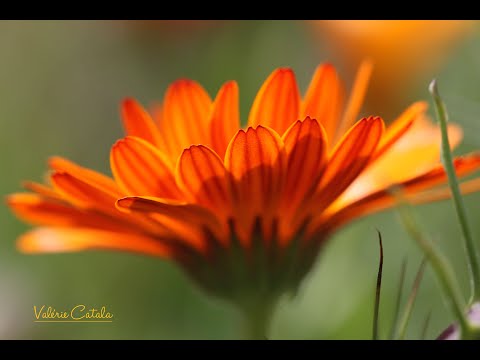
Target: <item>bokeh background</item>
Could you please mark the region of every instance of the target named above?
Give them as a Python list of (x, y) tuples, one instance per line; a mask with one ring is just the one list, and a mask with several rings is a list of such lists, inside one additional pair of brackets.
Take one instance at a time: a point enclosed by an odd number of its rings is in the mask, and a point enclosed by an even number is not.
[[(192, 21), (171, 22), (85, 21), (0, 21), (0, 196), (19, 191), (21, 180), (42, 180), (47, 158), (52, 155), (62, 155), (88, 167), (109, 173), (108, 159), (110, 146), (122, 135), (118, 104), (124, 96), (134, 96), (146, 105), (161, 99), (168, 83), (184, 76), (199, 81), (213, 96), (225, 80), (237, 79), (241, 94), (241, 115), (244, 122), (257, 90), (272, 70), (280, 66), (291, 66), (295, 71), (301, 89), (305, 89), (316, 66), (323, 61), (333, 61), (349, 85), (354, 69), (340, 49), (351, 49), (358, 41), (359, 29), (349, 29), (356, 35), (345, 40), (329, 25), (298, 21)], [(227, 339), (240, 337), (242, 320), (236, 310), (217, 300), (209, 298), (192, 285), (176, 266), (156, 259), (127, 254), (100, 252), (32, 256), (20, 254), (15, 247), (15, 238), (29, 227), (18, 221), (3, 204), (0, 209), (0, 339)], [(422, 256), (400, 225), (394, 211), (360, 220), (337, 233), (325, 248), (312, 272), (304, 283), (298, 297), (282, 301), (272, 322), (271, 339), (367, 339), (371, 337), (372, 315), (378, 256), (376, 227), (383, 233), (385, 253), (383, 289), (380, 318), (382, 335), (387, 337), (392, 319), (402, 260), (408, 258), (407, 287), (408, 291)], [(463, 126), (466, 135), (456, 154), (480, 148), (480, 34), (477, 24), (469, 24), (461, 34), (447, 38), (448, 46), (437, 52), (423, 46), (396, 52), (424, 66), (420, 69), (405, 67), (397, 60), (389, 66), (401, 77), (372, 79), (383, 85), (373, 85), (365, 111), (384, 116), (388, 122), (414, 99), (429, 99), (427, 88), (430, 78), (436, 77), (451, 114), (451, 119)], [(447, 201), (415, 208), (421, 222), (453, 263), (464, 293), (468, 293), (465, 264), (460, 232), (451, 203)], [(428, 313), (432, 316), (426, 338), (434, 338), (452, 320), (428, 266), (408, 330), (408, 338), (418, 338)], [(33, 305), (49, 305), (61, 310), (80, 303), (97, 307), (105, 306), (116, 316), (113, 323), (37, 324), (33, 322)], [(476, 238), (480, 242), (480, 193), (466, 199)], [(409, 31), (407, 40), (431, 42), (438, 29), (447, 29), (445, 23), (435, 30)], [(388, 35), (379, 29), (372, 29), (375, 37), (388, 36), (383, 41), (404, 46), (398, 35)]]

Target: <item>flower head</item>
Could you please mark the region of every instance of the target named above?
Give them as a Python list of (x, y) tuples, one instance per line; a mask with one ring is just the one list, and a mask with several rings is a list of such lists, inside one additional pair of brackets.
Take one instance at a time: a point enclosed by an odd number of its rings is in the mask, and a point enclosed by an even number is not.
[[(387, 128), (380, 117), (367, 117), (356, 121), (366, 89), (371, 67), (365, 62), (360, 68), (350, 94), (346, 100), (344, 86), (332, 65), (325, 64), (318, 67), (302, 99), (292, 70), (281, 68), (271, 74), (260, 89), (251, 108), (246, 129), (240, 129), (237, 85), (234, 81), (224, 84), (213, 101), (199, 84), (190, 80), (178, 80), (167, 89), (163, 103), (150, 114), (134, 100), (126, 99), (122, 104), (122, 118), (127, 135), (112, 147), (110, 161), (113, 178), (106, 176), (58, 157), (50, 159), (50, 185), (26, 183), (30, 193), (14, 194), (8, 197), (8, 204), (19, 217), (39, 227), (21, 236), (18, 242), (19, 250), (29, 253), (105, 249), (129, 251), (171, 259), (179, 264), (200, 284), (218, 296), (232, 300), (245, 307), (254, 307), (258, 301), (272, 302), (282, 293), (295, 290), (311, 267), (322, 245), (335, 230), (358, 217), (391, 207), (395, 202), (388, 189), (394, 185), (402, 187), (409, 201), (420, 203), (449, 197), (445, 174), (439, 160), (440, 132), (425, 115), (426, 103), (418, 102), (408, 108)], [(473, 154), (456, 159), (455, 166), (460, 177), (480, 167), (480, 155)], [(460, 141), (462, 134), (459, 126), (449, 125), (453, 147)], [(465, 192), (479, 189), (478, 181), (464, 184)]]

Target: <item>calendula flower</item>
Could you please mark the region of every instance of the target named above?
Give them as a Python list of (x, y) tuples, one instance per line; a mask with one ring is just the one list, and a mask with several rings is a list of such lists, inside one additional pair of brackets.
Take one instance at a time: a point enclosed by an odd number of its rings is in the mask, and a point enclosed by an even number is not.
[[(393, 184), (403, 188), (406, 198), (417, 204), (449, 197), (445, 174), (439, 160), (440, 132), (425, 115), (427, 105), (421, 101), (411, 105), (386, 129), (382, 118), (370, 116), (356, 121), (366, 89), (371, 65), (365, 62), (359, 70), (350, 95), (345, 99), (344, 86), (333, 66), (325, 64), (318, 67), (305, 95), (301, 97), (293, 71), (286, 68), (276, 69), (261, 87), (251, 108), (246, 128), (240, 129), (237, 82), (231, 81), (223, 85), (213, 101), (199, 83), (184, 79), (174, 82), (167, 90), (162, 105), (151, 115), (132, 98), (122, 102), (122, 118), (127, 135), (112, 147), (110, 160), (113, 177), (106, 176), (58, 157), (50, 159), (50, 184), (25, 183), (30, 192), (8, 196), (8, 204), (21, 219), (40, 226), (21, 236), (17, 248), (26, 253), (60, 252), (93, 249), (121, 250), (156, 256), (174, 261), (202, 286), (217, 296), (233, 301), (255, 317), (262, 317), (282, 293), (295, 290), (311, 267), (321, 247), (335, 230), (356, 218), (394, 206), (394, 198), (388, 190)], [(465, 176), (480, 167), (480, 154), (471, 154), (454, 160), (458, 176)], [(450, 125), (451, 147), (459, 143), (462, 133), (458, 126)], [(478, 181), (474, 180), (463, 185), (466, 192), (479, 189)]]
[(374, 109), (376, 113), (391, 113), (392, 106), (396, 108), (402, 106), (408, 94), (412, 93), (411, 88), (431, 78), (446, 61), (454, 48), (474, 30), (474, 21), (460, 20), (316, 20), (310, 22), (328, 48), (339, 62), (354, 73), (358, 62), (368, 57), (374, 61), (375, 67), (372, 84), (367, 101), (370, 109)]

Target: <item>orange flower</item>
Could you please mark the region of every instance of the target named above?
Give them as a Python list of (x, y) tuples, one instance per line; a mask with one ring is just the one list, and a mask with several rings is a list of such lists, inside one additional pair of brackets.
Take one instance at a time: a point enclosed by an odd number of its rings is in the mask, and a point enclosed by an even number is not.
[(474, 29), (474, 21), (460, 20), (318, 20), (310, 22), (339, 62), (340, 60), (353, 74), (359, 61), (368, 57), (374, 61), (375, 69), (373, 76), (372, 86), (366, 104), (377, 113), (390, 114), (392, 108), (402, 106), (411, 87), (423, 83), (431, 78), (448, 57), (454, 47), (458, 45)]
[[(238, 85), (232, 81), (223, 85), (213, 101), (199, 84), (190, 80), (179, 80), (168, 87), (161, 109), (157, 109), (153, 117), (134, 100), (126, 99), (122, 104), (122, 117), (127, 136), (116, 143), (111, 150), (112, 178), (82, 167), (62, 158), (55, 157), (49, 160), (51, 171), (49, 186), (32, 183), (24, 184), (31, 192), (8, 196), (8, 204), (19, 217), (40, 227), (20, 236), (18, 248), (27, 253), (75, 251), (90, 249), (122, 250), (157, 256), (175, 261), (203, 286), (219, 296), (230, 299), (245, 307), (252, 307), (259, 301), (273, 301), (279, 294), (296, 288), (310, 268), (322, 244), (338, 228), (359, 217), (391, 207), (395, 202), (387, 189), (394, 184), (401, 186), (407, 198), (416, 204), (449, 197), (445, 174), (439, 160), (439, 130), (425, 115), (426, 103), (414, 103), (386, 129), (380, 117), (368, 117), (355, 122), (364, 97), (371, 68), (370, 64), (364, 63), (360, 68), (348, 100), (344, 100), (344, 87), (333, 67), (327, 63), (318, 67), (302, 100), (293, 72), (285, 67), (274, 71), (260, 89), (250, 111), (247, 128), (239, 130)], [(480, 155), (472, 154), (454, 160), (459, 177), (466, 175), (480, 168)], [(451, 146), (457, 145), (462, 137), (461, 128), (450, 124)], [(480, 187), (477, 179), (464, 183), (464, 192), (476, 191)]]

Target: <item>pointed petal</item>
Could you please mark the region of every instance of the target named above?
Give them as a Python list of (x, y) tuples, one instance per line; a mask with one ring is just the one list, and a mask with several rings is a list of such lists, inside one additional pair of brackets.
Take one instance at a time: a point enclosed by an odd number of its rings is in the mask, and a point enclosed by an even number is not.
[(213, 105), (210, 122), (212, 148), (219, 156), (223, 158), (227, 147), (231, 139), (239, 128), (240, 124), (239, 111), (239, 92), (237, 83), (234, 81), (230, 81), (223, 85), (219, 91)]
[(95, 249), (115, 250), (132, 252), (136, 252), (148, 255), (164, 257), (169, 257), (170, 251), (168, 247), (157, 240), (137, 235), (87, 228), (65, 228), (43, 227), (32, 230), (23, 235), (18, 239), (17, 246), (19, 250), (25, 253), (43, 253), (72, 252)]
[(343, 108), (344, 98), (344, 92), (343, 85), (334, 67), (330, 64), (322, 64), (317, 68), (304, 98), (302, 106), (301, 118), (308, 116), (319, 121), (325, 129), (328, 139), (333, 140)]
[(234, 211), (236, 220), (239, 222), (237, 230), (240, 234), (242, 241), (248, 242), (252, 227), (256, 217), (263, 217), (264, 221), (264, 230), (269, 227), (269, 223), (278, 211), (278, 207), (284, 183), (286, 164), (286, 158), (282, 140), (276, 132), (263, 126), (259, 126), (255, 129), (250, 127), (247, 131), (240, 130), (234, 137), (228, 146), (225, 158), (225, 166), (229, 172), (229, 180), (233, 203), (235, 207)]
[[(438, 127), (422, 116), (419, 117), (410, 126), (409, 130), (392, 144), (385, 150), (377, 150), (372, 159), (368, 167), (355, 181), (346, 191), (342, 196), (345, 202), (349, 202), (367, 195), (378, 190), (385, 188), (393, 184), (403, 182), (422, 174), (438, 166), (440, 159), (440, 151), (441, 135)], [(454, 148), (460, 141), (462, 137), (462, 132), (460, 128), (454, 124), (449, 124), (449, 136), (451, 148)]]
[(75, 226), (105, 229), (116, 231), (131, 231), (132, 227), (121, 221), (117, 221), (110, 217), (105, 216), (99, 213), (92, 212), (77, 208), (71, 206), (67, 203), (52, 199), (45, 198), (36, 194), (22, 193), (18, 193), (7, 196), (7, 204), (15, 214), (16, 216), (29, 223), (37, 225), (66, 226)]
[(371, 157), (375, 151), (384, 131), (384, 124), (382, 119), (378, 117), (363, 118), (353, 126), (336, 147), (333, 152), (320, 182), (317, 188), (317, 194), (314, 200), (316, 209), (323, 209), (343, 193), (346, 189), (362, 172), (369, 162)]
[(163, 120), (163, 108), (162, 103), (158, 102), (154, 102), (149, 108), (149, 111), (154, 122), (157, 127), (158, 129)]
[(161, 135), (167, 147), (168, 153), (175, 161), (180, 154), (182, 150), (194, 144), (200, 144), (209, 145), (211, 141), (210, 138), (210, 114), (212, 102), (206, 91), (195, 81), (183, 79), (175, 82), (169, 87), (165, 95), (163, 106), (163, 114), (161, 123), (159, 125)]
[(116, 142), (111, 151), (110, 160), (113, 175), (116, 181), (122, 189), (125, 194), (159, 196), (169, 198), (180, 198), (181, 196), (175, 182), (173, 165), (168, 157), (146, 141), (135, 137), (127, 137)]
[(25, 189), (29, 190), (37, 194), (42, 195), (48, 198), (54, 199), (61, 200), (61, 196), (53, 189), (48, 186), (38, 183), (30, 181), (26, 181), (22, 183), (22, 185)]
[(155, 219), (171, 230), (176, 231), (179, 237), (187, 244), (201, 251), (205, 251), (207, 246), (205, 235), (205, 230), (208, 229), (215, 235), (217, 239), (224, 242), (228, 241), (225, 231), (225, 227), (220, 224), (214, 215), (206, 209), (197, 205), (173, 201), (165, 199), (152, 197), (141, 197), (136, 196), (122, 198), (117, 201), (117, 208), (142, 213), (156, 214)]
[(279, 68), (269, 76), (257, 94), (251, 109), (248, 121), (248, 125), (254, 127), (260, 124), (271, 128), (281, 135), (286, 129), (294, 122), (298, 120), (300, 108), (300, 96), (294, 73), (291, 69), (285, 68)]
[[(443, 187), (417, 193), (412, 194), (407, 196), (407, 200), (413, 204), (422, 204), (444, 200), (451, 198), (452, 194), (449, 186), (443, 186)], [(462, 195), (467, 195), (471, 193), (480, 191), (480, 178), (476, 178), (464, 182), (459, 184)]]
[(358, 115), (363, 105), (364, 100), (373, 68), (373, 63), (368, 60), (364, 60), (360, 65), (355, 78), (347, 105), (341, 121), (336, 131), (336, 135), (334, 139), (334, 144), (336, 139), (339, 139), (342, 135), (355, 121), (358, 117)]
[(118, 186), (113, 179), (102, 174), (87, 168), (82, 167), (66, 159), (59, 157), (51, 157), (49, 160), (49, 167), (57, 172), (68, 173), (80, 179), (84, 182), (95, 186), (99, 188), (103, 191), (114, 194), (120, 195), (120, 190)]
[(285, 220), (280, 223), (281, 233), (281, 239), (290, 239), (297, 228), (293, 222), (295, 218), (294, 214), (304, 199), (312, 195), (323, 171), (327, 162), (327, 144), (326, 135), (324, 130), (317, 120), (308, 117), (303, 121), (298, 121), (287, 131), (283, 137), (287, 158), (287, 172), (285, 185), (280, 213)]
[(226, 176), (226, 171), (222, 161), (215, 152), (204, 146), (203, 145), (193, 146), (183, 151), (178, 163), (176, 176), (177, 182), (184, 191), (189, 201), (207, 207), (221, 217), (229, 216), (230, 212), (230, 199), (227, 187)]
[[(391, 194), (389, 189), (382, 189), (350, 203), (341, 202), (334, 204), (328, 209), (315, 221), (318, 227), (320, 223), (328, 221), (328, 227), (337, 227), (350, 221), (356, 218), (387, 209), (395, 205), (395, 199)], [(437, 186), (447, 184), (448, 180), (441, 164), (433, 169), (412, 179), (396, 184), (402, 188), (405, 198), (415, 204), (417, 204), (440, 200), (447, 198), (450, 193), (447, 187), (436, 189), (432, 189)], [(458, 177), (464, 177), (471, 173), (480, 169), (480, 154), (474, 153), (453, 159), (456, 172)], [(461, 185), (462, 192), (468, 193), (478, 190), (479, 184), (478, 178)]]
[(123, 124), (127, 136), (135, 136), (143, 139), (154, 145), (158, 146), (162, 145), (158, 129), (151, 116), (147, 112), (135, 99), (127, 98), (121, 103), (121, 112)]
[(75, 205), (87, 209), (100, 209), (103, 211), (111, 213), (115, 211), (115, 202), (118, 197), (121, 197), (121, 194), (116, 192), (111, 192), (80, 179), (70, 173), (56, 172), (51, 175), (51, 180), (55, 190), (63, 196), (63, 198)]
[(426, 115), (424, 114), (428, 106), (426, 102), (421, 101), (413, 104), (409, 107), (387, 128), (385, 133), (380, 142), (374, 156), (372, 157), (372, 161), (373, 161), (383, 154), (411, 128), (413, 123), (421, 117)]

